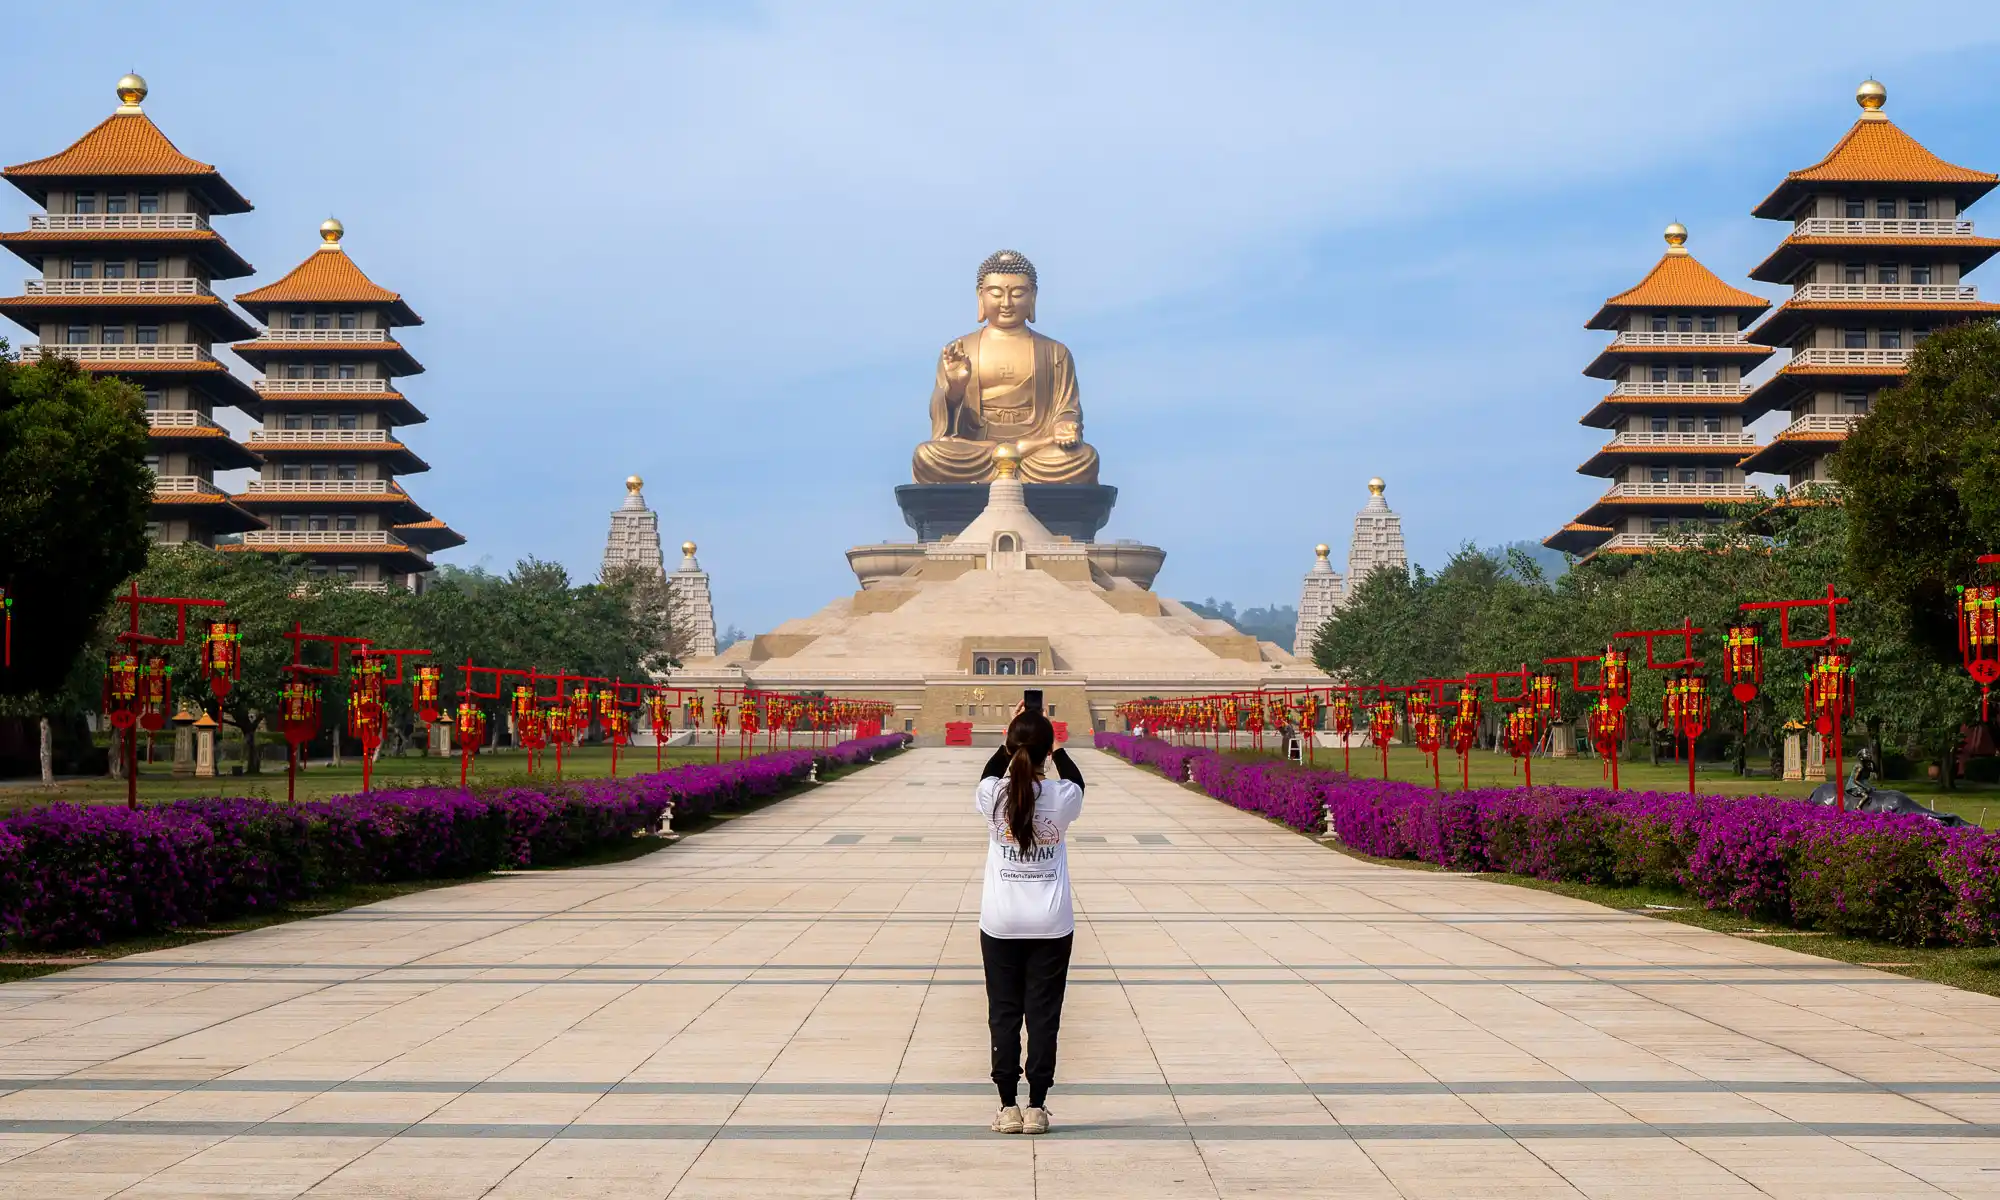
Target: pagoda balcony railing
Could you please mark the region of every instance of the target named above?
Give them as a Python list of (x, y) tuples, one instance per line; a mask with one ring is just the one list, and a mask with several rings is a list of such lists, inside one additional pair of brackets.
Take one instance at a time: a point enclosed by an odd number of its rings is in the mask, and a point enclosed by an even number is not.
[(390, 431), (381, 429), (327, 429), (309, 430), (287, 429), (259, 429), (252, 432), (245, 441), (273, 446), (291, 444), (316, 445), (336, 444), (347, 445), (385, 444), (391, 441)]
[(1629, 431), (1619, 433), (1610, 441), (1609, 446), (1754, 448), (1758, 443), (1755, 435), (1746, 431), (1722, 432), (1685, 432)]
[(279, 547), (313, 545), (374, 546), (406, 548), (406, 544), (387, 530), (277, 530), (248, 532), (243, 535), (243, 545), (255, 547)]
[(1615, 534), (1597, 547), (1598, 551), (1613, 551), (1621, 549), (1663, 549), (1688, 546), (1695, 540), (1685, 535), (1645, 532), (1622, 532)]
[(268, 377), (253, 383), (254, 390), (260, 393), (303, 393), (348, 394), (384, 393), (390, 391), (389, 380), (376, 378), (350, 379), (272, 379)]
[(59, 296), (191, 295), (208, 296), (215, 295), (207, 282), (196, 278), (156, 278), (30, 279), (25, 282), (25, 295)]
[(389, 331), (385, 329), (291, 329), (274, 327), (266, 330), (252, 345), (267, 343), (273, 344), (284, 343), (288, 344), (309, 343), (322, 344), (381, 343), (389, 341)]
[(1741, 333), (1731, 332), (1620, 331), (1614, 340), (1611, 347), (1687, 347), (1692, 348), (1746, 345)]
[(218, 361), (206, 347), (192, 344), (86, 343), (51, 344), (44, 343), (22, 347), (23, 359), (37, 354), (68, 359), (82, 363), (114, 362), (121, 363), (160, 362), (213, 363)]
[(1796, 221), (1793, 236), (1861, 237), (1880, 236), (1905, 237), (1970, 237), (1974, 235), (1974, 223), (1968, 220), (1954, 219), (1871, 219), (1808, 217)]
[(1888, 366), (1895, 367), (1906, 367), (1913, 350), (1908, 348), (1894, 349), (1868, 348), (1813, 348), (1797, 350), (1787, 364), (1788, 368), (1809, 366), (1830, 367)]
[(343, 579), (337, 576), (324, 576), (339, 582), (348, 589), (354, 591), (381, 594), (387, 594), (391, 589), (391, 585), (385, 581), (364, 581)]
[(150, 428), (222, 428), (208, 414), (194, 410), (148, 410), (145, 415)]
[(254, 479), (249, 481), (245, 492), (250, 495), (280, 496), (287, 495), (343, 494), (377, 494), (402, 496), (403, 492), (390, 481), (378, 479), (289, 480), (279, 479)]
[(1714, 398), (1739, 398), (1748, 394), (1751, 389), (1748, 385), (1738, 382), (1667, 382), (1627, 381), (1617, 383), (1609, 394), (1614, 397), (1626, 396)]
[(204, 495), (227, 496), (226, 492), (209, 480), (195, 476), (173, 476), (161, 475), (155, 477), (154, 495)]
[(1808, 414), (1797, 417), (1776, 435), (1781, 438), (1791, 435), (1827, 433), (1834, 433), (1844, 436), (1851, 432), (1859, 421), (1863, 419), (1863, 414)]
[(1696, 498), (1720, 500), (1752, 500), (1759, 495), (1758, 490), (1745, 483), (1643, 482), (1621, 482), (1613, 485), (1605, 494), (1605, 499), (1626, 498)]
[(71, 232), (124, 231), (161, 231), (209, 230), (210, 225), (206, 217), (196, 213), (125, 213), (121, 214), (51, 214), (32, 216), (30, 220), (30, 231)]
[(1978, 287), (1969, 285), (1854, 283), (1811, 283), (1798, 286), (1791, 296), (1792, 300), (1804, 302), (1937, 303), (1959, 303), (1977, 301)]

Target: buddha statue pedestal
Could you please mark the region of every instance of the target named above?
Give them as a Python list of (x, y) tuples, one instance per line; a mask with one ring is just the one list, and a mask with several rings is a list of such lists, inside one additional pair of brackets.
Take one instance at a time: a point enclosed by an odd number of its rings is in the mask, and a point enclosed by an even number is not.
[[(1107, 522), (1117, 499), (1117, 487), (1098, 484), (1047, 484), (1027, 483), (1022, 486), (1027, 507), (1050, 531), (1078, 542), (1091, 542)], [(987, 507), (989, 486), (985, 483), (960, 484), (907, 484), (894, 489), (904, 520), (922, 543), (957, 535)]]

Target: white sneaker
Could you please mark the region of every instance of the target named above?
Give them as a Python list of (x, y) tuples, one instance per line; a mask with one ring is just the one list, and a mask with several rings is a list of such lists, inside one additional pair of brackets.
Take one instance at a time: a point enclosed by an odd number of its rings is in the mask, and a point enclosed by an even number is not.
[[(994, 1132), (1005, 1134), (1021, 1134), (1024, 1129), (1024, 1119), (1023, 1110), (1017, 1105), (1000, 1108), (989, 1128)], [(1045, 1131), (1048, 1124), (1044, 1116), (1041, 1128)]]
[(1045, 1107), (1031, 1107), (1026, 1108), (1023, 1113), (1021, 1132), (1032, 1135), (1049, 1133), (1051, 1112)]

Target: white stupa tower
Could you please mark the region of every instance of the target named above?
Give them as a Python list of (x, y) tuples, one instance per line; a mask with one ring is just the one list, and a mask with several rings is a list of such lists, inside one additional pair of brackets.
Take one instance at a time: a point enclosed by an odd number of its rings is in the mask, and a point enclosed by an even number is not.
[(602, 565), (602, 572), (607, 575), (634, 567), (662, 573), (664, 568), (657, 514), (647, 508), (642, 494), (643, 480), (636, 474), (626, 480), (627, 495), (622, 506), (613, 512)]
[(1356, 516), (1350, 547), (1345, 591), (1342, 603), (1350, 599), (1365, 577), (1375, 571), (1385, 569), (1407, 572), (1407, 556), (1399, 515), (1389, 508), (1384, 498), (1386, 484), (1380, 477), (1369, 479), (1370, 500)]
[(1344, 581), (1342, 575), (1331, 567), (1328, 546), (1323, 543), (1315, 546), (1316, 560), (1312, 568), (1304, 577), (1302, 593), (1298, 608), (1292, 653), (1296, 657), (1310, 662), (1315, 641), (1321, 625), (1344, 603)]
[(697, 547), (693, 541), (682, 543), (683, 556), (679, 568), (667, 576), (671, 592), (675, 623), (680, 627), (686, 641), (683, 659), (710, 658), (717, 654), (717, 633), (709, 577), (700, 567), (695, 556)]

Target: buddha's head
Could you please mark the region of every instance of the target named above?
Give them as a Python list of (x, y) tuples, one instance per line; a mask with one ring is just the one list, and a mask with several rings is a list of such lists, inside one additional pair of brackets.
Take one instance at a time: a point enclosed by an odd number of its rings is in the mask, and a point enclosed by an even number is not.
[(999, 250), (980, 263), (977, 278), (978, 320), (1005, 329), (1013, 329), (1035, 320), (1035, 304), (1037, 292), (1037, 276), (1033, 264), (1017, 250)]

